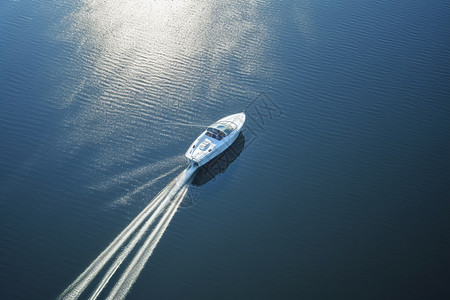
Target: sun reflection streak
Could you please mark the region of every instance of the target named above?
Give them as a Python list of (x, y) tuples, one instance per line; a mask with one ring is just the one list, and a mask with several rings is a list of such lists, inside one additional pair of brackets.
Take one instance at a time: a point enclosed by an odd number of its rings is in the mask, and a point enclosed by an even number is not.
[[(124, 160), (132, 155), (145, 152), (148, 147), (164, 148), (180, 139), (179, 135), (174, 135), (174, 126), (160, 126), (160, 124), (177, 121), (207, 123), (212, 120), (200, 111), (218, 109), (216, 102), (221, 100), (217, 94), (227, 87), (227, 93), (247, 93), (242, 84), (228, 68), (238, 69), (237, 73), (243, 76), (252, 75), (263, 69), (262, 56), (264, 49), (261, 45), (265, 37), (265, 29), (258, 17), (257, 9), (260, 1), (238, 1), (234, 2), (187, 0), (82, 0), (81, 4), (68, 16), (69, 24), (64, 33), (66, 38), (77, 43), (76, 66), (79, 73), (74, 77), (80, 84), (68, 88), (63, 99), (68, 102), (60, 104), (68, 108), (74, 106), (78, 109), (64, 120), (64, 147), (73, 154), (83, 151), (83, 147), (96, 147), (100, 151), (92, 164), (105, 167)], [(236, 101), (226, 97), (227, 102)], [(124, 145), (118, 149), (117, 143)]]
[(201, 36), (197, 33), (202, 32), (202, 27), (210, 18), (211, 9), (207, 1), (194, 1), (190, 0), (168, 1), (129, 0), (121, 1), (116, 0), (108, 1), (84, 0), (82, 8), (73, 14), (75, 27), (81, 32), (88, 33), (88, 37), (93, 46), (99, 48), (101, 55), (112, 53), (118, 54), (125, 53), (131, 50), (138, 51), (145, 51), (144, 57), (151, 53), (159, 59), (166, 57), (168, 53), (174, 53), (181, 50), (189, 52), (196, 50), (201, 42)]

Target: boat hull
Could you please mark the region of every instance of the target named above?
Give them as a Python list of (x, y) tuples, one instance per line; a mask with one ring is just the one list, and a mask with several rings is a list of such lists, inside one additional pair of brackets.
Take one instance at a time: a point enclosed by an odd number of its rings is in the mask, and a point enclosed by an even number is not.
[[(191, 145), (186, 152), (185, 155), (194, 166), (202, 166), (215, 157), (227, 149), (237, 138), (245, 122), (245, 113), (239, 113), (225, 117), (219, 120), (211, 126), (215, 124), (229, 124), (234, 128), (227, 135), (222, 137), (218, 133), (215, 139), (211, 134), (210, 127), (201, 134)], [(225, 133), (219, 132), (223, 135)], [(230, 131), (230, 128), (226, 129)]]

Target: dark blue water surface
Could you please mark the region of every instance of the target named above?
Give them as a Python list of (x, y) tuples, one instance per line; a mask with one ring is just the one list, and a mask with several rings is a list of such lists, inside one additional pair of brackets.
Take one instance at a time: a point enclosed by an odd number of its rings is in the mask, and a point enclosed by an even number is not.
[(54, 299), (63, 292), (130, 222), (187, 164), (182, 154), (205, 126), (227, 115), (247, 110), (247, 120), (239, 153), (216, 177), (199, 186), (192, 186), (126, 299), (448, 299), (450, 232), (450, 5), (448, 1), (189, 1), (135, 0), (21, 1), (2, 0), (0, 6), (0, 299)]

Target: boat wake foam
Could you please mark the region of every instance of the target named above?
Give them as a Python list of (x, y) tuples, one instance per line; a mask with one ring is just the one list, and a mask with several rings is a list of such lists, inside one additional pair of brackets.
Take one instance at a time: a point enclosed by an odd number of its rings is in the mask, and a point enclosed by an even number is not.
[[(102, 298), (111, 299), (123, 299), (127, 294), (138, 277), (145, 264), (154, 250), (186, 194), (190, 183), (197, 168), (190, 166), (169, 183), (143, 210), (110, 244), (78, 277), (57, 299), (78, 299), (83, 293), (87, 295), (86, 289), (92, 285), (94, 286), (89, 297), (82, 298), (97, 299), (99, 296), (109, 284), (113, 284), (108, 296), (102, 296)], [(120, 276), (115, 282), (110, 282), (113, 275)], [(115, 274), (119, 268), (123, 272), (120, 274)], [(122, 266), (125, 260), (128, 263), (126, 267)], [(134, 257), (129, 258), (130, 254), (134, 254)]]

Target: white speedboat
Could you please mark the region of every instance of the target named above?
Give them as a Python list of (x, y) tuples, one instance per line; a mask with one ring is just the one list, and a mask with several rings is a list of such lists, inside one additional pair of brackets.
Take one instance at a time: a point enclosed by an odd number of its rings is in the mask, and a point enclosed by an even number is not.
[(203, 165), (221, 153), (231, 145), (237, 138), (242, 128), (246, 118), (245, 113), (243, 112), (236, 114), (230, 115), (219, 120), (210, 126), (194, 141), (185, 154), (185, 155), (190, 161), (192, 166), (201, 166)]

